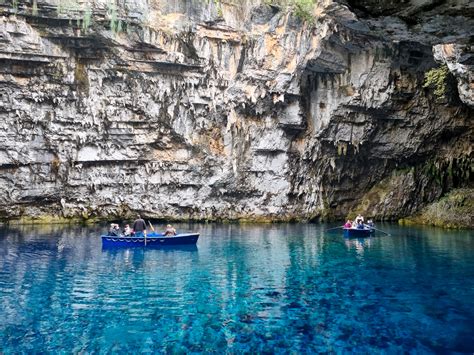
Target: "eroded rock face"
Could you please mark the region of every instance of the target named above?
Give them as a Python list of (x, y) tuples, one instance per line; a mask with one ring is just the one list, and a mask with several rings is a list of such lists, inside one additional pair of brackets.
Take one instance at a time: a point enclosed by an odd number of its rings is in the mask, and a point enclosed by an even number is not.
[(457, 80), (457, 87), (460, 99), (466, 104), (471, 107), (474, 107), (474, 97), (473, 93), (474, 89), (474, 55), (471, 51), (470, 45), (466, 44), (460, 44), (451, 43), (447, 44), (438, 44), (433, 47), (434, 58), (438, 61), (445, 63), (450, 71), (455, 77)]
[[(312, 26), (275, 7), (246, 2), (240, 4), (162, 0), (148, 3), (135, 1), (113, 9), (103, 1), (58, 12), (53, 2), (39, 2), (35, 11), (22, 1), (17, 9), (5, 8), (0, 24), (0, 80), (2, 128), (0, 135), (0, 214), (5, 218), (52, 216), (71, 218), (126, 216), (137, 210), (147, 217), (191, 219), (264, 219), (281, 220), (344, 216), (357, 208), (379, 218), (396, 218), (411, 214), (453, 187), (468, 185), (472, 168), (472, 73), (467, 44), (438, 44), (433, 48), (433, 35), (411, 39), (405, 25), (402, 40), (379, 35), (366, 19), (360, 21), (347, 5), (329, 2), (314, 8), (315, 22)], [(437, 101), (430, 89), (423, 88), (424, 73), (440, 64), (435, 61), (446, 62), (456, 81), (445, 98)], [(360, 205), (363, 198), (369, 192), (377, 201)], [(388, 179), (387, 190), (380, 194), (380, 185)], [(90, 10), (92, 23), (88, 28), (86, 15)]]

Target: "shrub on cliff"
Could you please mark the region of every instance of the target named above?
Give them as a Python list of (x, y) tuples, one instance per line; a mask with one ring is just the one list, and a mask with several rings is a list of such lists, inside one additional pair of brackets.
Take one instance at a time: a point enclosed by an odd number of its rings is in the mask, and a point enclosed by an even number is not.
[(429, 205), (417, 216), (403, 220), (403, 222), (412, 223), (418, 223), (431, 225), (448, 228), (474, 228), (474, 188), (459, 188), (452, 191), (438, 201)]
[(425, 73), (425, 79), (423, 87), (427, 88), (429, 87), (434, 88), (434, 93), (438, 100), (445, 98), (447, 91), (447, 81), (449, 73), (449, 69), (446, 65), (442, 65), (442, 66), (438, 68), (434, 68)]
[(300, 18), (300, 19), (309, 23), (312, 23), (314, 20), (312, 12), (314, 4), (314, 0), (298, 0), (294, 1), (294, 13), (296, 17)]
[(285, 8), (297, 17), (303, 21), (310, 23), (314, 22), (313, 12), (313, 8), (317, 0), (266, 0), (265, 2), (270, 5), (274, 5)]

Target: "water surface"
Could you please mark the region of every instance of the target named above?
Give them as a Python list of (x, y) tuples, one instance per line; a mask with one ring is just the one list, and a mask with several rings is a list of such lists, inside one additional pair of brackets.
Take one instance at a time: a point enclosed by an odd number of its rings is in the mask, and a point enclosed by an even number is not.
[(226, 352), (361, 352), (472, 353), (474, 348), (474, 237), (470, 231), (448, 231), (431, 228), (409, 228), (392, 225), (378, 226), (389, 231), (393, 236), (377, 235), (368, 239), (345, 240), (339, 232), (324, 232), (328, 226), (299, 224), (285, 225), (182, 224), (177, 226), (179, 231), (197, 231), (202, 234), (195, 248), (142, 249), (102, 249), (99, 237), (102, 227), (25, 226), (0, 229), (0, 352), (169, 352), (173, 353)]

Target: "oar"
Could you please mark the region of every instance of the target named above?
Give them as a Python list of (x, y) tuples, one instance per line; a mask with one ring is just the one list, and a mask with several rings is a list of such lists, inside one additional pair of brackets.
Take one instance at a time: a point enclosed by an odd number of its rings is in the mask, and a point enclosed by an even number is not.
[(367, 228), (373, 229), (375, 230), (383, 233), (390, 236), (390, 234), (386, 232), (381, 230), (374, 227), (372, 227), (368, 225), (363, 224), (365, 225), (363, 226), (369, 227)]
[(152, 231), (154, 232), (155, 230), (153, 226), (149, 220), (148, 222)]
[(336, 229), (343, 228), (344, 226), (345, 225), (341, 226), (340, 226), (332, 228), (326, 230), (324, 231), (328, 231)]

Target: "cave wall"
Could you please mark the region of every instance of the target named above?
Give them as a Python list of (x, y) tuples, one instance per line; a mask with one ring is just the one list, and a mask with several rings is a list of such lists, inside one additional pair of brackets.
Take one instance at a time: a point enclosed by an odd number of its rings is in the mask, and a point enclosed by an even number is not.
[[(203, 219), (307, 220), (342, 217), (359, 209), (377, 218), (392, 219), (410, 215), (453, 188), (471, 184), (472, 158), (472, 67), (468, 35), (460, 34), (455, 38), (427, 35), (421, 30), (412, 35), (409, 28), (398, 26), (391, 39), (375, 30), (377, 19), (350, 4), (325, 1), (314, 7), (315, 23), (309, 24), (277, 7), (246, 1), (240, 3), (189, 1), (120, 2), (113, 6), (103, 1), (65, 6), (49, 1), (37, 3), (37, 10), (28, 2), (1, 5), (0, 42), (1, 143), (0, 148), (0, 217), (4, 219), (99, 218), (126, 217), (137, 211), (150, 218)], [(423, 87), (425, 72), (446, 62), (450, 71), (447, 94), (441, 99), (434, 97), (432, 89)], [(87, 27), (87, 12), (91, 18)]]

